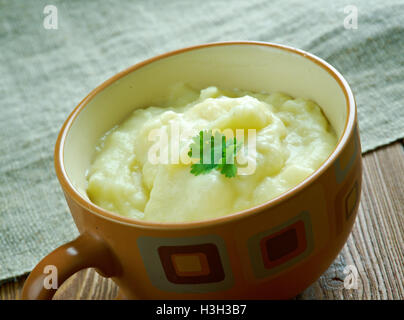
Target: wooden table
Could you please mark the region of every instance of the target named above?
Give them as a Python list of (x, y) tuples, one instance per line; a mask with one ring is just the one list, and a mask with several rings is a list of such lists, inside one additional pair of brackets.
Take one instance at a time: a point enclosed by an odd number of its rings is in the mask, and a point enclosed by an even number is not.
[[(337, 258), (327, 271), (310, 287), (295, 298), (298, 299), (404, 299), (404, 146), (401, 142), (397, 142), (364, 155), (363, 187), (358, 216), (352, 232), (346, 244)], [(102, 278), (93, 269), (87, 269), (76, 274), (66, 281), (58, 291), (55, 299), (113, 299), (117, 293), (117, 287), (111, 280)], [(19, 299), (26, 275), (16, 281), (4, 284), (0, 288), (0, 299)], [(346, 289), (343, 284), (347, 276), (344, 271), (348, 265), (357, 270), (357, 288)], [(349, 275), (354, 276), (354, 272)]]

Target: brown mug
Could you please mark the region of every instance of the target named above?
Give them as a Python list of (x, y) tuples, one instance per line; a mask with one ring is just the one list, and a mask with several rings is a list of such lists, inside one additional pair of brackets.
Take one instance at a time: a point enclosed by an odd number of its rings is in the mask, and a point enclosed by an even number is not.
[[(59, 284), (81, 269), (93, 267), (105, 277), (110, 277), (120, 287), (120, 297), (130, 299), (285, 299), (294, 297), (316, 280), (330, 265), (345, 243), (355, 221), (361, 189), (361, 150), (357, 124), (356, 106), (351, 89), (343, 77), (330, 65), (314, 55), (294, 48), (276, 44), (257, 42), (224, 42), (195, 46), (160, 55), (135, 65), (114, 76), (95, 89), (75, 108), (62, 127), (55, 147), (55, 162), (56, 172), (80, 235), (74, 240), (58, 248), (43, 259), (30, 274), (23, 289), (22, 299), (51, 299), (57, 290), (44, 288), (44, 268), (49, 264), (57, 267)], [(201, 88), (213, 85), (227, 89), (237, 88), (258, 92), (281, 92), (314, 100), (319, 104), (338, 135), (338, 144), (332, 153), (316, 171), (302, 182), (276, 198), (253, 208), (218, 218), (184, 223), (161, 223), (140, 221), (110, 212), (92, 203), (87, 196), (85, 173), (90, 164), (96, 142), (103, 134), (130, 114), (133, 109), (158, 103), (168, 94), (167, 88), (178, 82), (189, 83), (192, 87)]]

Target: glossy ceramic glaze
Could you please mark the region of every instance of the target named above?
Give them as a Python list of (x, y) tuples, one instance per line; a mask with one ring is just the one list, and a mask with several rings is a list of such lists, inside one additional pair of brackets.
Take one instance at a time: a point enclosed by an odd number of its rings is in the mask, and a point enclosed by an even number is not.
[[(292, 298), (310, 285), (328, 268), (343, 246), (352, 228), (358, 207), (361, 188), (361, 152), (354, 97), (346, 81), (334, 68), (319, 58), (297, 49), (269, 43), (247, 42), (223, 42), (191, 47), (165, 54), (140, 63), (116, 75), (91, 92), (76, 108), (65, 122), (57, 141), (55, 151), (55, 168), (73, 217), (81, 235), (75, 240), (57, 249), (42, 260), (27, 279), (23, 292), (24, 299), (50, 299), (56, 290), (46, 290), (42, 285), (45, 277), (43, 270), (46, 265), (55, 265), (59, 271), (59, 284), (81, 268), (95, 267), (105, 276), (111, 277), (120, 287), (121, 295), (127, 298), (156, 299), (283, 299)], [(96, 141), (108, 130), (128, 116), (134, 109), (158, 103), (163, 100), (170, 85), (179, 82), (184, 82), (198, 89), (213, 85), (225, 89), (239, 88), (244, 90), (272, 92), (280, 91), (296, 97), (312, 99), (320, 105), (340, 138), (336, 149), (317, 171), (301, 183), (280, 196), (257, 207), (216, 219), (188, 223), (168, 224), (139, 221), (109, 212), (91, 203), (85, 193), (86, 185), (85, 173), (91, 162)]]

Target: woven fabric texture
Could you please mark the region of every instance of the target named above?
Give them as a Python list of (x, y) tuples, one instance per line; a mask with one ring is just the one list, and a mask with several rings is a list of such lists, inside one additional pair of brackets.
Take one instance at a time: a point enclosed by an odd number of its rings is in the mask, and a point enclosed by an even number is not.
[[(58, 132), (70, 112), (89, 91), (119, 71), (142, 60), (167, 51), (201, 43), (229, 40), (252, 40), (276, 42), (301, 48), (321, 57), (336, 67), (346, 78), (354, 90), (357, 102), (361, 137), (364, 152), (404, 137), (404, 4), (403, 0), (367, 1), (265, 1), (261, 0), (239, 1), (218, 0), (210, 1), (103, 1), (55, 0), (50, 3), (58, 9), (58, 29), (44, 29), (44, 9), (48, 1), (0, 0), (0, 280), (9, 279), (30, 271), (42, 257), (61, 244), (74, 238), (78, 233), (69, 212), (53, 168), (53, 150)], [(343, 21), (352, 11), (343, 12), (347, 5), (354, 5), (358, 13), (358, 29), (346, 29)]]

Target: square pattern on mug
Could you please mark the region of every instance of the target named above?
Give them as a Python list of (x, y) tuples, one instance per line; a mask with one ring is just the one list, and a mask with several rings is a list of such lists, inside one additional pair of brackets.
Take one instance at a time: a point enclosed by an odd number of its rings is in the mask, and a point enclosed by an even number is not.
[(162, 290), (181, 293), (188, 292), (198, 293), (199, 292), (213, 292), (227, 289), (233, 286), (234, 282), (225, 243), (223, 239), (216, 235), (205, 235), (191, 237), (169, 238), (141, 237), (137, 240), (138, 247), (149, 278), (152, 284), (156, 287)]
[(207, 244), (180, 246), (160, 246), (158, 250), (161, 262), (165, 273), (168, 280), (173, 283), (203, 283), (218, 282), (224, 280), (224, 273), (223, 268), (217, 247), (213, 244)]
[(267, 231), (259, 232), (248, 239), (248, 249), (252, 268), (256, 278), (263, 278), (271, 276), (289, 268), (301, 261), (311, 253), (313, 249), (313, 237), (309, 211), (303, 211), (292, 219), (278, 226)]
[(260, 243), (263, 258), (265, 267), (269, 269), (282, 264), (304, 252), (307, 246), (307, 240), (306, 242), (304, 222), (300, 220), (280, 231), (263, 238)]
[(203, 253), (194, 253), (196, 254), (190, 253), (192, 254), (175, 254), (171, 255), (171, 261), (174, 267), (176, 275), (184, 277), (191, 276), (197, 276), (208, 275), (210, 272), (210, 270), (206, 255)]

